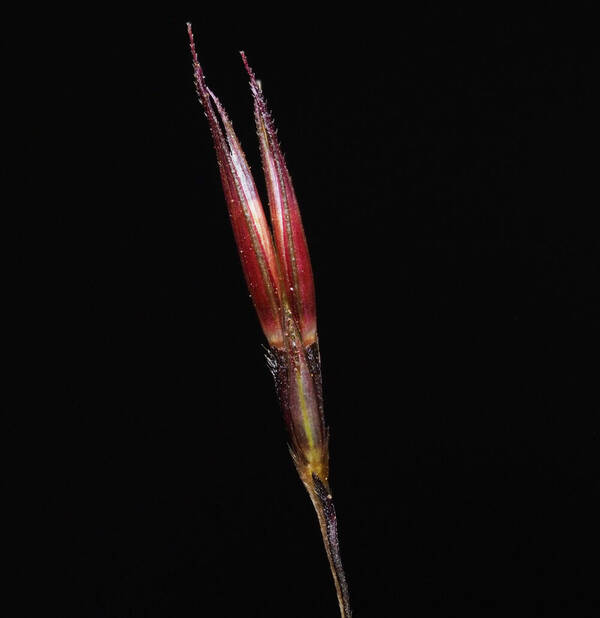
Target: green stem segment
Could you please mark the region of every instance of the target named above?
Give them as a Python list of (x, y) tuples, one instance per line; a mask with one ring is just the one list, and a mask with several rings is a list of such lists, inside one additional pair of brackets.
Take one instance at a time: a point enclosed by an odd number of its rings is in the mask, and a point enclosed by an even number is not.
[(324, 421), (320, 355), (317, 341), (304, 348), (299, 340), (298, 330), (290, 319), (283, 330), (286, 349), (282, 350), (272, 347), (268, 350), (267, 361), (272, 374), (290, 439), (289, 446), (291, 455), (301, 480), (306, 488), (316, 511), (322, 536), (335, 585), (342, 618), (350, 618), (352, 614), (350, 608), (348, 587), (340, 555), (336, 514), (328, 481), (329, 468), (328, 438), (329, 434)]

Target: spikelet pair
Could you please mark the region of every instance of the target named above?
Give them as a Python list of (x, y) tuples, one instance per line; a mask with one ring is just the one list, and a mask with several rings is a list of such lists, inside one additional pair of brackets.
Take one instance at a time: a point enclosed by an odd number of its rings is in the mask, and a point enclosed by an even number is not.
[(339, 554), (336, 517), (328, 482), (328, 432), (324, 422), (320, 359), (317, 335), (314, 281), (308, 249), (295, 193), (261, 89), (242, 51), (242, 58), (249, 76), (263, 169), (266, 182), (272, 231), (268, 224), (253, 177), (231, 123), (221, 103), (207, 86), (196, 52), (191, 27), (188, 23), (196, 89), (209, 123), (230, 218), (245, 278), (261, 325), (269, 344), (269, 365), (274, 375), (277, 392), (290, 439), (290, 448), (296, 467), (316, 509), (337, 592), (342, 618), (351, 616), (345, 578)]

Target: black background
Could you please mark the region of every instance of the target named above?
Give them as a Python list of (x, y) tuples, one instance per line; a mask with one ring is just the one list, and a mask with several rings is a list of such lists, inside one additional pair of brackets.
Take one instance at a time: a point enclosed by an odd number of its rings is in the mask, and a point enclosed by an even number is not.
[(314, 514), (289, 457), (271, 380), (263, 360), (262, 337), (239, 267), (206, 121), (194, 94), (185, 22), (193, 21), (198, 52), (210, 85), (228, 110), (263, 190), (247, 80), (237, 51), (244, 49), (265, 90), (300, 200), (315, 273), (327, 419), (331, 429), (331, 480), (338, 511), (343, 554), (356, 616), (422, 616), (593, 615), (598, 606), (598, 411), (596, 389), (597, 243), (593, 117), (590, 16), (451, 9), (328, 15), (305, 8), (289, 15), (205, 11), (200, 7), (190, 14), (129, 18), (114, 14), (32, 16), (17, 49), (28, 90), (19, 154), (26, 163), (20, 203), (23, 280), (23, 364), (28, 378), (16, 424), (26, 437), (26, 447), (8, 470), (22, 508), (15, 534), (38, 539), (21, 557), (43, 577), (59, 574), (60, 584), (50, 586), (48, 604), (63, 615), (83, 591), (79, 616), (336, 616), (337, 604)]

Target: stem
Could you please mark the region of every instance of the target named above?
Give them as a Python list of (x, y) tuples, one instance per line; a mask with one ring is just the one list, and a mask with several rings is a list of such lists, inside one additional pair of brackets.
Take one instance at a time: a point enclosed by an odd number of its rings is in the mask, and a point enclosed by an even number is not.
[(340, 610), (341, 618), (351, 618), (352, 614), (350, 605), (348, 588), (340, 554), (337, 527), (337, 519), (332, 496), (328, 487), (316, 474), (312, 473), (310, 478), (302, 478), (317, 514), (323, 539), (336, 589)]

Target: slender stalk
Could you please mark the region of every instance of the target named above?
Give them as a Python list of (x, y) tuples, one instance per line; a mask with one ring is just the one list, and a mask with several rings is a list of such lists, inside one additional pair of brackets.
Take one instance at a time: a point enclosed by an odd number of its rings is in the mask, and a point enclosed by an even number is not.
[(331, 492), (327, 483), (322, 481), (316, 474), (306, 475), (299, 470), (301, 478), (308, 492), (318, 517), (321, 532), (336, 590), (340, 611), (341, 618), (351, 618), (352, 614), (346, 577), (342, 563), (339, 545), (336, 513)]

